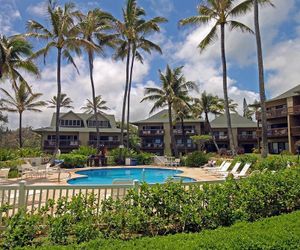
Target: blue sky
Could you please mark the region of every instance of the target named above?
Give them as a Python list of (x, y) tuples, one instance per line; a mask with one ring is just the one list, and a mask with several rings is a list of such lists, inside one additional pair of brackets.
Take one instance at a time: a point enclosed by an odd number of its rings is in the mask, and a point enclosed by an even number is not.
[[(188, 80), (193, 80), (198, 84), (200, 89), (222, 96), (222, 83), (220, 63), (220, 46), (218, 41), (201, 55), (196, 47), (209, 30), (209, 26), (178, 28), (178, 20), (196, 14), (196, 7), (200, 0), (138, 0), (138, 4), (146, 10), (148, 18), (159, 15), (166, 17), (169, 21), (161, 26), (162, 32), (151, 37), (162, 47), (164, 53), (162, 56), (155, 54), (146, 57), (144, 65), (136, 65), (134, 79), (135, 84), (132, 95), (132, 120), (141, 119), (147, 117), (152, 103), (139, 103), (143, 95), (144, 86), (158, 86), (158, 69), (164, 69), (167, 63), (173, 66), (184, 66), (184, 72)], [(273, 0), (277, 8), (265, 8), (261, 10), (261, 25), (265, 59), (267, 96), (271, 97), (300, 83), (300, 67), (298, 61), (300, 57), (300, 2), (296, 0)], [(250, 104), (258, 97), (258, 90), (255, 41), (253, 35), (228, 31), (226, 40), (227, 56), (229, 72), (229, 96), (241, 105), (244, 96)], [(99, 57), (95, 63), (95, 75), (97, 86), (97, 93), (101, 95), (107, 100), (113, 114), (120, 118), (122, 91), (124, 80), (125, 68), (123, 63), (114, 61), (108, 57), (104, 58)], [(45, 1), (33, 0), (0, 0), (1, 7), (0, 14), (0, 32), (8, 35), (25, 32), (25, 24), (28, 19), (34, 19), (44, 23), (46, 19), (43, 10)], [(81, 72), (79, 77), (70, 65), (64, 65), (63, 72), (63, 91), (68, 93), (75, 103), (75, 111), (79, 111), (85, 99), (90, 98), (90, 91), (85, 58), (76, 58)], [(55, 78), (55, 62), (48, 59), (46, 67), (41, 63), (42, 73), (42, 79), (30, 79), (35, 91), (46, 93), (43, 98), (48, 99), (55, 94), (56, 89)], [(82, 11), (98, 7), (110, 12), (116, 17), (121, 18), (121, 10), (126, 0), (78, 0), (74, 1)], [(50, 115), (53, 110), (45, 109), (35, 124), (40, 127), (48, 124)], [(238, 19), (252, 27), (252, 12), (246, 16)], [(25, 124), (31, 125), (32, 117), (37, 115), (28, 113), (25, 119)], [(12, 115), (10, 120), (15, 127), (14, 119)], [(67, 1), (57, 1), (62, 4)]]

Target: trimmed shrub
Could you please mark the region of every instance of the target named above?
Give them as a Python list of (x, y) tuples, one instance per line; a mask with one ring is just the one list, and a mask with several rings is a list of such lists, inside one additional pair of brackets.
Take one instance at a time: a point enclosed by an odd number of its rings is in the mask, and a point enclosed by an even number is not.
[(137, 159), (137, 164), (140, 165), (149, 165), (153, 163), (153, 160), (154, 154), (149, 153), (145, 152), (142, 152), (138, 153), (135, 157), (136, 161)]
[(191, 167), (200, 167), (204, 165), (208, 162), (209, 158), (209, 156), (203, 152), (195, 151), (195, 152), (188, 154), (186, 159), (185, 162), (186, 166)]
[(81, 155), (88, 156), (97, 154), (97, 149), (92, 147), (86, 146), (81, 146), (77, 149), (76, 149), (71, 152), (72, 154)]
[(134, 150), (129, 149), (125, 148), (119, 149), (121, 148), (117, 148), (112, 150), (107, 154), (111, 157), (111, 162), (109, 162), (109, 164), (114, 165), (124, 164), (125, 162), (124, 163), (125, 158), (135, 158), (137, 154)]
[(87, 161), (87, 156), (82, 155), (78, 154), (73, 154), (69, 153), (71, 154), (64, 154), (60, 155), (59, 159), (62, 160), (63, 160), (63, 167), (67, 168), (71, 168), (84, 167)]

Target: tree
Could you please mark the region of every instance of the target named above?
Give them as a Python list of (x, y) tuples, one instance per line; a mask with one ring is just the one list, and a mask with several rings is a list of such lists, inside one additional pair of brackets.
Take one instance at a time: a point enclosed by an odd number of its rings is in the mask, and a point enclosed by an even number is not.
[[(97, 95), (95, 99), (96, 109), (96, 114), (100, 113), (100, 112), (105, 110), (109, 110), (109, 109), (106, 105), (106, 101), (102, 100), (102, 98), (100, 94), (98, 97)], [(87, 102), (85, 106), (81, 107), (82, 110), (84, 110), (84, 113), (91, 114), (94, 112), (94, 102), (88, 99), (87, 98)]]
[(32, 49), (32, 45), (23, 37), (25, 36), (17, 35), (8, 37), (0, 35), (0, 78), (8, 79), (12, 81), (12, 85), (14, 88), (18, 87), (16, 83), (17, 79), (24, 82), (28, 85), (25, 79), (23, 78), (22, 73), (24, 72), (32, 74), (39, 77), (39, 69), (35, 64), (30, 58), (33, 54)]
[(5, 111), (15, 113), (19, 113), (19, 145), (21, 149), (23, 145), (22, 138), (22, 124), (23, 112), (27, 111), (40, 112), (42, 111), (38, 108), (45, 106), (47, 104), (43, 101), (39, 101), (38, 99), (43, 95), (40, 93), (32, 93), (32, 90), (30, 89), (29, 88), (25, 82), (21, 81), (19, 86), (17, 86), (13, 89), (14, 91), (14, 96), (13, 96), (6, 90), (2, 88), (0, 90), (7, 97), (2, 99), (3, 104), (5, 104), (1, 108), (2, 111)]
[(194, 109), (194, 113), (196, 113), (196, 117), (201, 117), (204, 112), (205, 122), (209, 131), (209, 133), (214, 144), (218, 152), (219, 152), (219, 148), (216, 142), (212, 128), (209, 119), (209, 113), (213, 114), (218, 115), (216, 114), (221, 114), (223, 110), (223, 104), (221, 100), (218, 96), (214, 96), (210, 94), (207, 94), (205, 90), (201, 95), (200, 98), (196, 98), (195, 101)]
[(223, 87), (225, 107), (225, 112), (227, 119), (228, 132), (231, 150), (235, 155), (235, 147), (232, 130), (230, 113), (228, 92), (227, 85), (227, 68), (225, 48), (225, 26), (228, 25), (231, 30), (238, 29), (244, 32), (248, 32), (253, 33), (253, 31), (248, 27), (240, 22), (230, 19), (235, 17), (246, 13), (251, 10), (252, 6), (252, 0), (247, 0), (242, 2), (234, 6), (235, 0), (208, 0), (204, 3), (198, 7), (198, 15), (181, 20), (180, 23), (181, 25), (194, 24), (206, 24), (212, 21), (215, 23), (212, 28), (206, 36), (200, 43), (198, 47), (199, 47), (201, 52), (214, 42), (218, 37), (217, 29), (220, 25), (221, 45), (221, 53), (223, 76)]
[(122, 110), (121, 131), (121, 145), (125, 144), (124, 143), (124, 132), (125, 116), (126, 104), (127, 106), (127, 148), (129, 145), (129, 137), (130, 103), (130, 98), (132, 81), (133, 71), (135, 59), (140, 60), (138, 61), (143, 62), (143, 58), (139, 50), (149, 53), (153, 50), (155, 50), (162, 54), (160, 47), (146, 38), (150, 34), (154, 32), (159, 32), (160, 29), (158, 24), (166, 21), (166, 19), (162, 17), (155, 17), (147, 21), (142, 18), (147, 14), (144, 10), (137, 5), (137, 0), (127, 0), (126, 7), (123, 11), (123, 21), (116, 20), (117, 33), (118, 32), (121, 38), (120, 41), (119, 46), (116, 52), (116, 58), (126, 59), (126, 80), (124, 93)]
[[(259, 101), (255, 100), (253, 104), (248, 105), (249, 111), (249, 113), (251, 116), (252, 117), (255, 113), (257, 116), (258, 112), (261, 112), (261, 105)], [(257, 141), (258, 149), (260, 152), (260, 141), (259, 136), (257, 136)], [(256, 116), (257, 126), (257, 130), (259, 130), (260, 126), (259, 122), (259, 118), (257, 117)]]
[(94, 65), (94, 59), (95, 53), (103, 53), (105, 46), (113, 47), (114, 45), (116, 36), (114, 35), (107, 34), (107, 32), (113, 29), (112, 23), (114, 19), (111, 14), (104, 12), (99, 9), (89, 10), (86, 15), (81, 14), (79, 24), (78, 23), (79, 30), (83, 38), (96, 46), (92, 47), (90, 46), (85, 48), (88, 56), (89, 68), (90, 79), (92, 92), (92, 105), (96, 122), (96, 136), (97, 138), (96, 143), (96, 147), (99, 148), (100, 140), (100, 134), (97, 113), (97, 100), (93, 75)]
[(177, 147), (176, 147), (174, 134), (173, 129), (173, 105), (180, 103), (187, 102), (188, 94), (189, 90), (197, 90), (195, 83), (190, 81), (186, 81), (184, 76), (182, 73), (182, 67), (178, 67), (172, 70), (167, 64), (167, 68), (165, 73), (159, 71), (160, 80), (162, 85), (161, 88), (149, 88), (151, 87), (145, 89), (145, 96), (141, 102), (146, 101), (153, 101), (154, 105), (150, 111), (150, 114), (154, 112), (155, 110), (166, 107), (168, 108), (168, 115), (170, 130), (171, 144), (172, 152), (177, 158), (178, 154)]
[(57, 85), (56, 127), (56, 135), (54, 156), (59, 149), (59, 133), (60, 115), (61, 93), (61, 67), (62, 59), (64, 59), (75, 67), (78, 73), (79, 72), (71, 53), (71, 52), (75, 52), (78, 56), (81, 52), (81, 46), (93, 46), (91, 43), (84, 39), (78, 37), (78, 27), (76, 26), (75, 19), (79, 17), (79, 12), (75, 9), (75, 5), (72, 3), (66, 3), (63, 7), (57, 5), (55, 1), (49, 0), (47, 8), (47, 14), (49, 25), (49, 29), (37, 21), (31, 20), (27, 21), (27, 27), (28, 31), (27, 36), (45, 40), (47, 43), (45, 47), (35, 53), (35, 57), (43, 55), (45, 63), (45, 59), (52, 48), (56, 49), (57, 53), (56, 59), (57, 61)]
[(265, 102), (266, 102), (265, 88), (264, 79), (264, 71), (263, 56), (261, 38), (259, 20), (259, 4), (268, 4), (273, 6), (273, 4), (268, 0), (253, 0), (254, 10), (254, 20), (255, 32), (257, 51), (258, 68), (259, 76), (259, 90), (260, 96), (261, 112), (262, 134), (262, 144), (261, 157), (266, 158), (268, 154), (267, 126), (266, 106)]
[[(61, 93), (60, 106), (61, 108), (74, 109), (74, 107), (70, 104), (74, 102), (70, 99), (72, 98), (67, 97), (67, 94), (63, 93)], [(57, 97), (55, 96), (53, 96), (51, 100), (47, 101), (48, 105), (49, 103), (48, 108), (56, 108), (57, 106)]]

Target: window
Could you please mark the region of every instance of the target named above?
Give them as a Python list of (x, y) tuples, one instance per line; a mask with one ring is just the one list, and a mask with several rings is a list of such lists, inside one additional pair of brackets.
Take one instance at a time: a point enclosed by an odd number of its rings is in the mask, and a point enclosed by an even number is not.
[(60, 120), (60, 126), (65, 127), (81, 127), (82, 125), (82, 121), (80, 120)]
[[(109, 121), (98, 121), (99, 127), (102, 128), (109, 128), (111, 127)], [(97, 122), (95, 121), (97, 120), (89, 120), (87, 121), (88, 127), (96, 127)]]

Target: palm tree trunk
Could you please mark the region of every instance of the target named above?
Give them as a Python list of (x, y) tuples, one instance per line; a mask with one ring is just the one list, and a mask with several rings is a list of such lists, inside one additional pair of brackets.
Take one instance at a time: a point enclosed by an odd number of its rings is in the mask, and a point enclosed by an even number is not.
[(96, 148), (99, 149), (100, 141), (100, 135), (98, 119), (97, 112), (97, 108), (96, 97), (94, 81), (93, 76), (93, 55), (91, 51), (88, 52), (89, 64), (90, 77), (92, 92), (93, 106), (95, 119), (96, 123)]
[(217, 150), (217, 152), (219, 152), (219, 148), (216, 142), (215, 137), (212, 130), (208, 117), (208, 114), (209, 113), (205, 112), (205, 118), (209, 131), (209, 132), (212, 137), (213, 142)]
[(184, 151), (186, 155), (187, 153), (187, 140), (185, 131), (184, 126), (184, 120), (181, 116), (181, 125), (182, 135), (182, 139), (184, 147)]
[(59, 147), (60, 140), (59, 135), (60, 115), (60, 111), (61, 93), (61, 57), (62, 49), (60, 48), (58, 48), (57, 61), (57, 95), (56, 114), (56, 131), (55, 146), (54, 157), (58, 151)]
[(133, 47), (131, 62), (130, 71), (129, 84), (128, 88), (127, 111), (127, 148), (129, 148), (129, 140), (130, 134), (129, 130), (130, 114), (130, 98), (131, 92), (132, 80), (133, 70), (135, 58), (136, 49), (134, 48)]
[(127, 55), (126, 68), (126, 81), (123, 100), (122, 112), (121, 129), (121, 139), (120, 141), (121, 145), (124, 145), (124, 126), (125, 120), (126, 102), (128, 93), (129, 77), (129, 71), (131, 48), (131, 44), (129, 40), (128, 43)]
[(22, 138), (22, 112), (20, 112), (19, 115), (19, 147), (22, 148), (23, 147)]
[(259, 13), (258, 0), (254, 0), (254, 20), (255, 30), (257, 49), (258, 68), (259, 74), (259, 90), (260, 94), (261, 112), (262, 135), (262, 148), (261, 155), (263, 158), (267, 157), (268, 153), (268, 149), (267, 130), (267, 126), (266, 107), (266, 103), (264, 80), (264, 70), (263, 59), (262, 48), (260, 31), (259, 20)]
[(227, 67), (226, 62), (225, 43), (225, 24), (221, 24), (221, 55), (222, 59), (223, 75), (223, 86), (224, 98), (225, 108), (225, 112), (227, 119), (228, 134), (229, 138), (230, 148), (234, 156), (235, 154), (235, 145), (233, 137), (232, 127), (230, 114), (228, 97), (227, 82)]
[(168, 103), (168, 115), (169, 119), (170, 133), (171, 141), (171, 145), (172, 155), (173, 153), (175, 157), (178, 157), (178, 151), (176, 146), (174, 133), (173, 128), (172, 112), (171, 103)]

